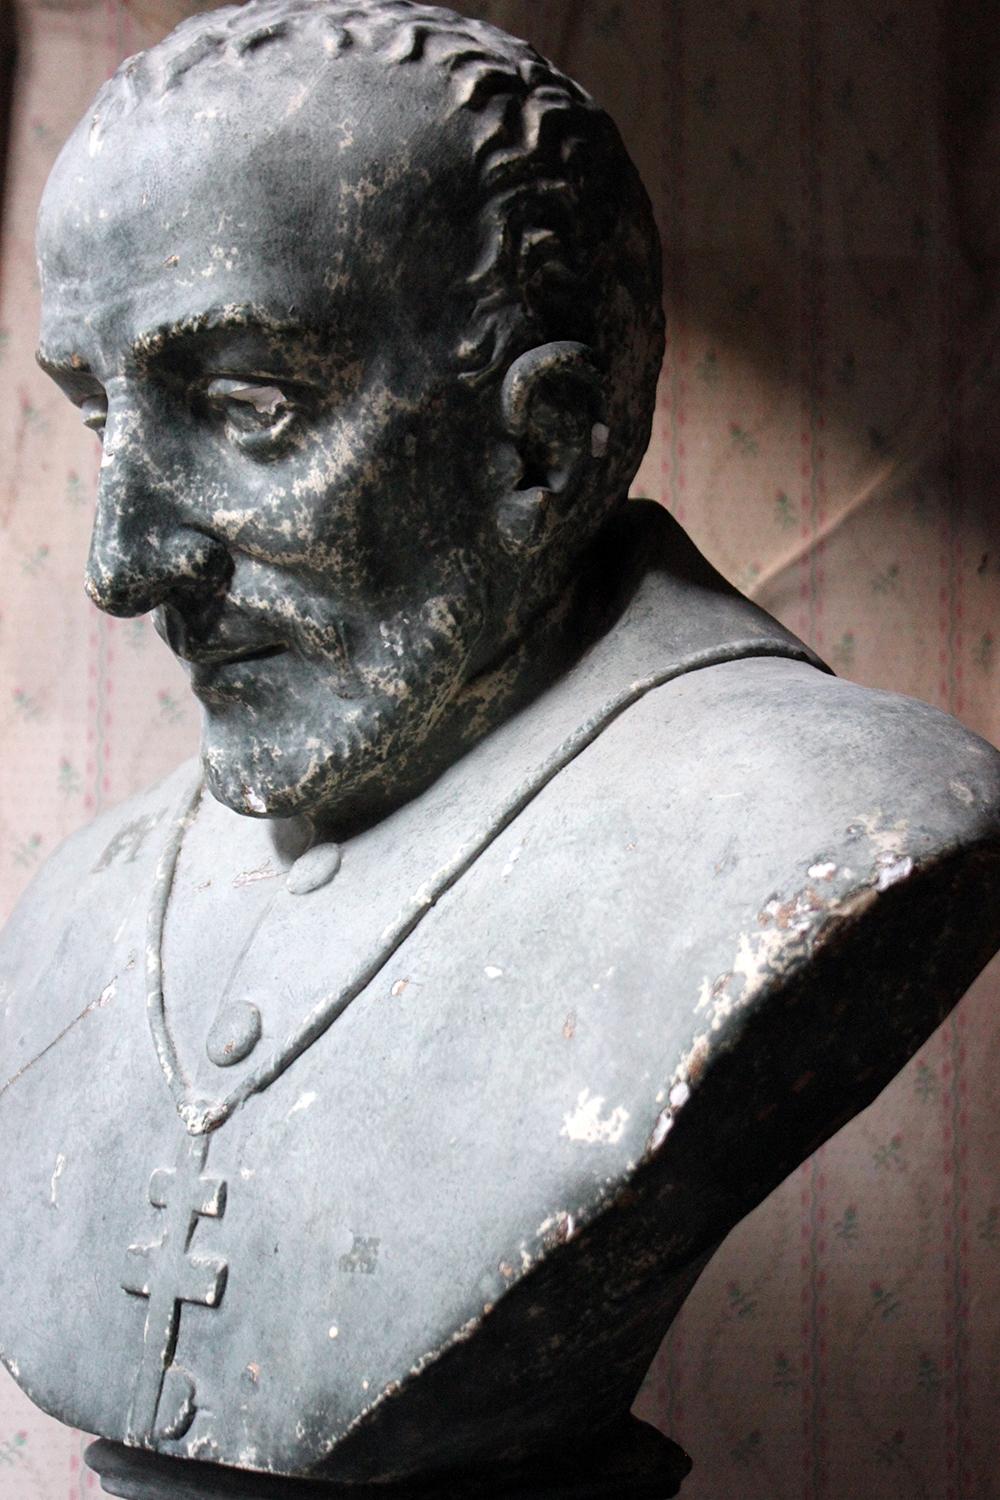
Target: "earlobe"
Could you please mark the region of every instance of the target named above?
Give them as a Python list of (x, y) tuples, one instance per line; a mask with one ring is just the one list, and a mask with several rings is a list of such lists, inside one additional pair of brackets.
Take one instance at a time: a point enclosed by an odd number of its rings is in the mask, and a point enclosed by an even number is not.
[(503, 426), (516, 451), (519, 462), (519, 481), (503, 494), (496, 513), (502, 545), (512, 553), (535, 552), (549, 540), (571, 514), (582, 484), (604, 457), (608, 444), (604, 379), (591, 350), (581, 343), (562, 341), (539, 346), (520, 356), (508, 369), (500, 393)]

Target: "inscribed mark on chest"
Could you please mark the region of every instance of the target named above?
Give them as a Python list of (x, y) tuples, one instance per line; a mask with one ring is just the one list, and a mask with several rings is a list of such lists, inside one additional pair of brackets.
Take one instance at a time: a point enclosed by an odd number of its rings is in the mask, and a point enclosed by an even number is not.
[(93, 866), (91, 873), (99, 873), (114, 863), (135, 861), (148, 835), (157, 827), (163, 816), (163, 810), (156, 813), (144, 815), (122, 826), (112, 837)]

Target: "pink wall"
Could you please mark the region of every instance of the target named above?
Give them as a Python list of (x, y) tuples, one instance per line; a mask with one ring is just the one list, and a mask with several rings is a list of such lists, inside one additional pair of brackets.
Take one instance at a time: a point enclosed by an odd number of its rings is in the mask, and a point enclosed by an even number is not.
[[(991, 282), (999, 239), (992, 198), (997, 115), (962, 111), (997, 71), (992, 42), (937, 0), (482, 0), (462, 7), (529, 35), (597, 92), (619, 120), (656, 203), (666, 241), (670, 335), (654, 438), (637, 487), (673, 507), (715, 563), (850, 677), (938, 702), (990, 739), (1000, 739), (1000, 522)], [(1000, 967), (994, 967), (882, 1098), (800, 1170), (731, 1236), (702, 1278), (652, 1369), (638, 1408), (688, 1446), (698, 1461), (685, 1500), (842, 1500), (985, 1500), (1000, 1496), (996, 1411), (1000, 1384), (1000, 1191), (996, 1171), (1000, 1131), (991, 1097), (1000, 1048)], [(110, 621), (89, 608), (79, 586), (97, 457), (93, 437), (32, 365), (37, 296), (31, 242), (36, 200), (54, 154), (107, 72), (195, 7), (178, 0), (21, 1), (22, 54), (13, 120), (0, 285), (0, 525), (4, 586), (0, 609), (0, 717), (6, 754), (0, 818), (0, 910), (6, 912), (38, 863), (80, 822), (159, 775), (194, 747), (197, 723), (180, 674), (145, 622)], [(6, 1500), (74, 1500), (97, 1491), (80, 1466), (81, 1439), (35, 1412), (5, 1376), (0, 1383), (0, 1492)]]

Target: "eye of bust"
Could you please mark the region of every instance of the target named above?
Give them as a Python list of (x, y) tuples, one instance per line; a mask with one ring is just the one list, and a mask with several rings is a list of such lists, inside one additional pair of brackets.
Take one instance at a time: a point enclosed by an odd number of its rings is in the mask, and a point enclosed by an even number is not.
[(246, 450), (259, 456), (268, 456), (292, 432), (301, 409), (293, 394), (271, 381), (229, 377), (214, 377), (208, 381), (204, 391), (211, 408), (223, 418), (227, 437)]

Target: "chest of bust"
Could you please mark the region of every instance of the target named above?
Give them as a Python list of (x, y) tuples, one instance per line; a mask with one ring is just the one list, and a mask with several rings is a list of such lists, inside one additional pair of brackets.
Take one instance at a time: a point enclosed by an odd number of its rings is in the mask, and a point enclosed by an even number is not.
[[(639, 1379), (656, 1337), (592, 1310), (589, 1327), (578, 1316), (594, 1295), (594, 1264), (583, 1261), (554, 1287), (541, 1263), (610, 1202), (645, 1149), (685, 1030), (668, 1027), (622, 945), (634, 911), (620, 911), (617, 934), (600, 935), (610, 900), (624, 891), (644, 830), (625, 816), (594, 880), (582, 803), (592, 802), (598, 748), (537, 797), (446, 890), (434, 890), (461, 829), (435, 817), (440, 842), (389, 840), (347, 849), (336, 878), (307, 897), (292, 896), (266, 860), (237, 860), (214, 918), (210, 904), (221, 883), (209, 822), (194, 825), (179, 859), (162, 941), (162, 1018), (173, 1052), (166, 1058), (147, 1008), (148, 966), (134, 960), (149, 934), (140, 900), (116, 933), (115, 991), (26, 1073), (11, 1124), (20, 1225), (39, 1245), (32, 1269), (51, 1282), (50, 1307), (97, 1382), (54, 1367), (50, 1341), (33, 1337), (29, 1298), (6, 1339), (39, 1389), (75, 1412), (80, 1426), (187, 1456), (295, 1472), (314, 1465), (384, 1397), (490, 1319), (531, 1324), (536, 1389), (571, 1389), (574, 1358), (617, 1385), (622, 1369), (605, 1358), (608, 1328), (629, 1343), (629, 1379)], [(219, 1011), (243, 1003), (260, 1010), (260, 1039), (244, 1056), (220, 1068), (207, 1047)], [(688, 1284), (681, 1270), (704, 1245), (706, 1214), (689, 1213), (675, 1232), (673, 1296)], [(150, 888), (169, 819), (145, 854), (116, 878)], [(184, 1099), (225, 1118), (209, 1135), (188, 1135), (177, 1105)], [(494, 1377), (514, 1384), (524, 1359), (516, 1338), (493, 1362)], [(180, 934), (195, 902), (208, 906), (195, 925), (217, 943), (185, 950)], [(670, 1267), (659, 1263), (657, 1298), (671, 1294)], [(461, 1402), (450, 1401), (448, 1426), (458, 1439)], [(36, 993), (67, 978), (40, 973)]]
[[(930, 710), (872, 696), (789, 662), (735, 662), (632, 697), (629, 710), (589, 722), (554, 762), (525, 733), (527, 777), (497, 736), (491, 775), (469, 757), (420, 799), (347, 848), (335, 878), (306, 897), (293, 897), (245, 844), (220, 877), (208, 821), (181, 848), (176, 815), (192, 792), (181, 777), (141, 813), (145, 837), (72, 856), (61, 938), (40, 946), (47, 894), (27, 907), (8, 944), (4, 1047), (23, 1058), (0, 1094), (5, 1201), (18, 1207), (0, 1221), (0, 1258), (9, 1281), (0, 1340), (6, 1360), (36, 1400), (85, 1429), (153, 1446), (166, 1454), (355, 1481), (525, 1453), (554, 1429), (573, 1434), (626, 1409), (664, 1327), (712, 1244), (838, 1122), (874, 1095), (995, 947), (995, 917), (969, 900), (996, 861), (997, 756)], [(261, 1034), (218, 1060), (211, 1042), (221, 1003), (257, 1009)], [(835, 778), (799, 731), (806, 710), (838, 741), (844, 771)], [(901, 781), (865, 749), (874, 724), (897, 760), (927, 768), (923, 780)], [(186, 952), (182, 926), (200, 903), (201, 946)]]

